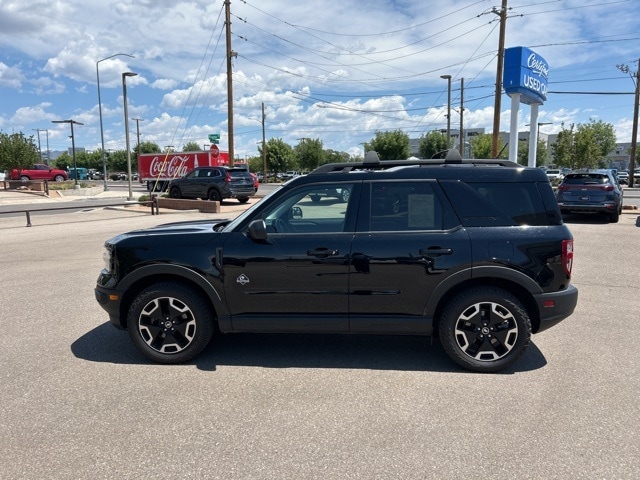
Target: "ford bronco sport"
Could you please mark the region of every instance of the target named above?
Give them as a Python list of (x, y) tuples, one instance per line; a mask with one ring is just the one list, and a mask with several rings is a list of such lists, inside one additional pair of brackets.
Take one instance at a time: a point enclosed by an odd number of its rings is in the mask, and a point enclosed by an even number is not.
[[(545, 172), (502, 160), (464, 160), (453, 150), (444, 159), (382, 161), (371, 151), (363, 162), (324, 165), (309, 174), (291, 180), (234, 219), (175, 223), (122, 234), (105, 242), (105, 266), (98, 278), (95, 295), (115, 326), (129, 331), (133, 342), (148, 358), (161, 363), (187, 362), (203, 351), (214, 334), (236, 332), (302, 332), (437, 336), (450, 358), (465, 369), (492, 373), (512, 365), (526, 350), (532, 333), (541, 332), (569, 316), (577, 305), (578, 291), (571, 283), (574, 239), (564, 222)], [(326, 195), (326, 191), (347, 192), (341, 199)]]

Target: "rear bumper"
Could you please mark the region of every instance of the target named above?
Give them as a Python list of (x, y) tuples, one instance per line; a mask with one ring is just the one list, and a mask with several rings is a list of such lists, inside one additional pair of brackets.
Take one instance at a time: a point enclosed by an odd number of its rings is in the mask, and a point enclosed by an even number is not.
[(578, 289), (570, 284), (567, 289), (562, 291), (549, 293), (540, 294), (535, 297), (540, 315), (540, 324), (538, 328), (534, 333), (543, 331), (557, 324), (572, 314), (577, 304), (578, 296)]

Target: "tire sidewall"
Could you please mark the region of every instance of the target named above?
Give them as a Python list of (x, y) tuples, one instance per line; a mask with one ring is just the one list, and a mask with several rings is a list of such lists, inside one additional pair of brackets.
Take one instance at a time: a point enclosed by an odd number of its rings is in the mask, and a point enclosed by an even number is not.
[[(214, 320), (209, 303), (202, 294), (190, 287), (176, 282), (163, 282), (148, 287), (139, 293), (132, 302), (127, 315), (127, 328), (134, 344), (146, 356), (155, 362), (168, 364), (181, 363), (192, 359), (202, 352), (208, 345), (213, 335), (213, 324)], [(159, 352), (148, 345), (141, 335), (138, 326), (138, 321), (143, 308), (154, 299), (162, 297), (173, 297), (185, 304), (194, 314), (196, 325), (196, 332), (190, 344), (181, 351), (169, 354)]]
[[(440, 316), (439, 327), (439, 333), (440, 341), (446, 353), (452, 360), (465, 369), (478, 372), (494, 372), (502, 370), (511, 365), (522, 355), (530, 343), (531, 333), (531, 321), (522, 303), (513, 295), (505, 290), (495, 287), (476, 287), (459, 294), (447, 303)], [(514, 318), (518, 329), (518, 337), (512, 349), (504, 356), (499, 359), (490, 361), (481, 361), (473, 358), (467, 354), (459, 347), (455, 338), (455, 330), (457, 321), (463, 312), (472, 305), (482, 302), (492, 302), (507, 308)]]

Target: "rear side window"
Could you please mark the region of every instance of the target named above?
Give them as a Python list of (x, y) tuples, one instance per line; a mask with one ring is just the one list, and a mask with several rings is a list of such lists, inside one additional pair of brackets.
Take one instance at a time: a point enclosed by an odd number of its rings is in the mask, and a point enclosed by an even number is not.
[[(462, 225), (470, 227), (493, 226), (544, 226), (562, 223), (555, 200), (551, 201), (553, 194), (549, 184), (527, 183), (478, 182), (444, 181), (440, 183), (448, 196), (460, 218)], [(546, 201), (540, 189), (545, 189), (549, 190)]]

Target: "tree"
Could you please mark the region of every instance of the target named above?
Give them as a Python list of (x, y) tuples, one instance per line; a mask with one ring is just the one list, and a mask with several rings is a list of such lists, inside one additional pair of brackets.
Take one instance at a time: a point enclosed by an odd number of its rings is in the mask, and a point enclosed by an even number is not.
[[(481, 135), (477, 135), (471, 138), (470, 143), (472, 156), (473, 158), (486, 159), (492, 158), (492, 134), (483, 134)], [(505, 159), (508, 158), (508, 151), (502, 147), (504, 147), (504, 143), (501, 138), (498, 138), (498, 146), (499, 158)]]
[[(273, 173), (284, 172), (294, 167), (294, 155), (293, 148), (281, 139), (276, 139), (272, 138), (266, 142), (267, 156), (267, 169)], [(257, 148), (262, 156), (262, 146)]]
[(565, 129), (563, 124), (557, 139), (552, 148), (554, 163), (561, 167), (568, 167), (572, 169), (605, 167), (607, 154), (615, 148), (616, 140), (613, 125), (602, 121), (591, 119), (588, 124), (579, 124), (576, 128), (573, 123), (570, 129)]
[[(183, 147), (183, 152), (199, 151), (203, 151), (202, 150), (197, 142), (187, 142)], [(152, 153), (154, 152), (149, 152)]]
[(375, 138), (370, 142), (365, 144), (365, 151), (376, 151), (381, 160), (404, 159), (408, 158), (410, 154), (409, 141), (409, 135), (399, 130), (394, 131), (376, 132)]
[[(525, 141), (519, 142), (518, 153), (518, 163), (525, 166), (528, 165), (529, 157), (529, 148), (530, 142)], [(547, 147), (546, 143), (542, 141), (538, 141), (537, 149), (536, 154), (536, 166), (544, 166), (547, 162)]]
[(159, 145), (153, 142), (149, 141), (145, 141), (134, 147), (133, 152), (137, 154), (138, 153), (158, 153), (162, 152), (162, 151)]
[(449, 148), (446, 134), (443, 134), (437, 131), (432, 131), (425, 136), (421, 135), (419, 142), (419, 156), (422, 158), (432, 158), (434, 154)]
[(13, 169), (29, 168), (34, 164), (42, 162), (33, 136), (25, 137), (23, 133), (6, 134), (0, 131), (0, 171), (9, 171)]
[(298, 166), (301, 170), (310, 171), (325, 163), (325, 153), (323, 149), (323, 142), (319, 139), (304, 139), (294, 148), (294, 152)]

